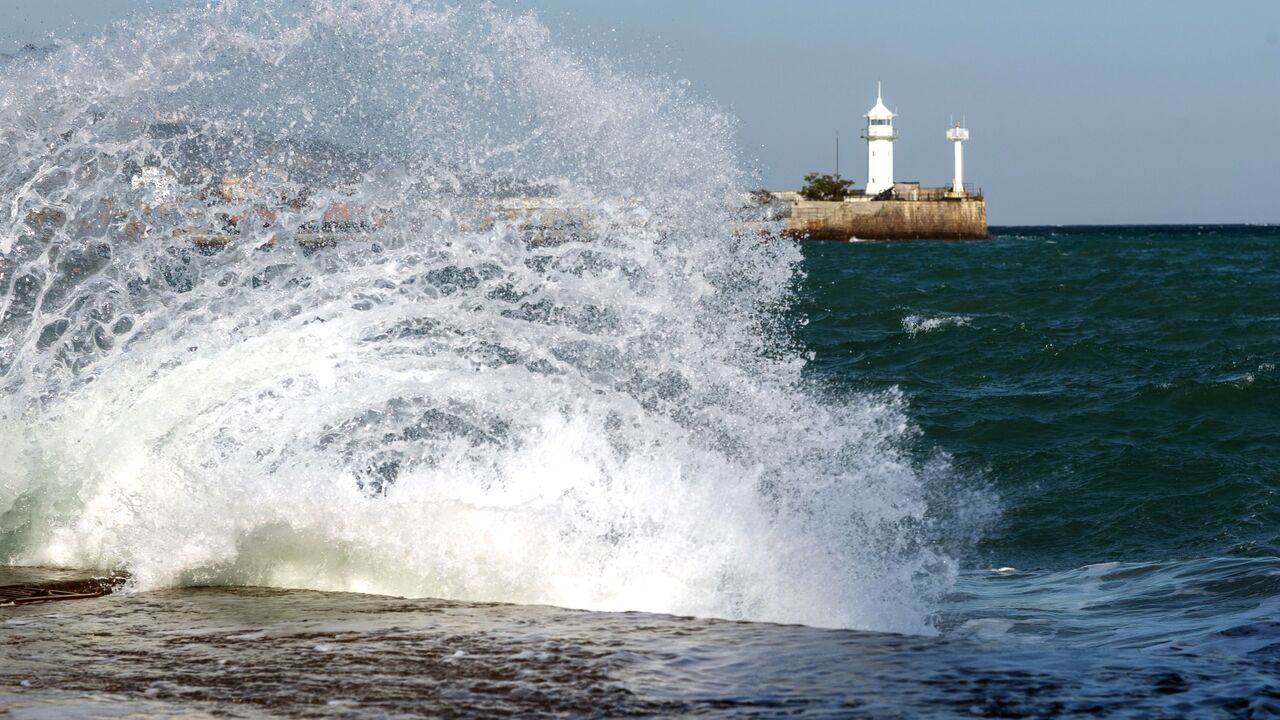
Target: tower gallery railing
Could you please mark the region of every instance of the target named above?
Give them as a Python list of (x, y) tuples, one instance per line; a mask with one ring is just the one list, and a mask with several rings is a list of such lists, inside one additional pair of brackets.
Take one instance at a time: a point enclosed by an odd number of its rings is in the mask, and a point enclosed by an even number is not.
[[(873, 133), (871, 128), (862, 128), (860, 135), (861, 138), (869, 140), (896, 140), (898, 137), (898, 132), (896, 128), (889, 128), (888, 130), (876, 129)], [(876, 126), (882, 128), (885, 126)]]
[[(895, 187), (869, 199), (880, 201), (923, 201), (969, 199), (978, 200), (984, 200), (983, 188), (977, 187), (970, 183), (964, 183), (964, 195), (958, 195), (952, 191), (951, 185), (936, 187), (911, 187), (907, 188)], [(847, 194), (851, 197), (864, 198), (868, 197), (863, 189), (854, 189)]]

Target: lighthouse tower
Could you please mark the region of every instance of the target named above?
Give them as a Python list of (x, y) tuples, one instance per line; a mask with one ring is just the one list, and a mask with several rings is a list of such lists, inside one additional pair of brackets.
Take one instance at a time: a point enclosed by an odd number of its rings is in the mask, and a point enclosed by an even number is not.
[(883, 103), (878, 82), (876, 105), (866, 114), (867, 124), (862, 134), (868, 143), (868, 173), (865, 193), (872, 197), (894, 186), (893, 165), (893, 143), (898, 136), (893, 124), (894, 115)]
[(956, 122), (953, 127), (949, 128), (946, 133), (947, 139), (954, 144), (954, 171), (951, 195), (962, 197), (966, 194), (963, 183), (963, 143), (969, 139), (969, 130), (963, 126), (961, 122)]

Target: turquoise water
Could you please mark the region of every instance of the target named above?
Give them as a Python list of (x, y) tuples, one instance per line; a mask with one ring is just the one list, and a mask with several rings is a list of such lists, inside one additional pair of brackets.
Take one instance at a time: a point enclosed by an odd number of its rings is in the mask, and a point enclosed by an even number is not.
[(1020, 635), (1083, 644), (1142, 648), (1207, 644), (1249, 654), (1280, 642), (1275, 619), (1280, 589), (1280, 321), (1280, 229), (1274, 227), (1160, 226), (1153, 227), (997, 228), (986, 243), (805, 244), (807, 274), (798, 311), (810, 319), (800, 336), (815, 354), (812, 375), (841, 388), (902, 391), (918, 429), (917, 454), (948, 456), (959, 484), (990, 491), (998, 511), (984, 522), (940, 625), (954, 632)]
[(123, 715), (380, 717), (438, 712), (457, 716), (952, 717), (1280, 717), (1280, 559), (1276, 558), (1277, 393), (1280, 317), (1267, 302), (1280, 296), (1280, 233), (1270, 228), (1112, 228), (1001, 230), (987, 243), (808, 244), (790, 320), (798, 352), (811, 353), (807, 380), (836, 403), (843, 397), (885, 398), (909, 430), (880, 436), (902, 445), (929, 489), (931, 539), (957, 560), (958, 580), (932, 613), (936, 634), (896, 634), (630, 612), (573, 611), (533, 604), (491, 604), (293, 589), (183, 587), (7, 610), (0, 631), (0, 706), (16, 717)]
[(9, 610), (0, 629), (0, 705), (17, 717), (120, 715), (129, 712), (173, 715), (373, 717), (441, 712), (457, 716), (948, 717), (1274, 717), (1280, 714), (1280, 580), (1274, 495), (1280, 456), (1276, 361), (1280, 354), (1280, 232), (1273, 228), (1001, 229), (986, 243), (807, 244), (796, 304), (788, 314), (815, 393), (886, 398), (912, 430), (897, 435), (931, 490), (931, 532), (959, 564), (959, 580), (933, 613), (937, 634), (894, 634), (629, 612), (574, 611), (536, 605), (474, 603), (302, 590), (187, 587)]

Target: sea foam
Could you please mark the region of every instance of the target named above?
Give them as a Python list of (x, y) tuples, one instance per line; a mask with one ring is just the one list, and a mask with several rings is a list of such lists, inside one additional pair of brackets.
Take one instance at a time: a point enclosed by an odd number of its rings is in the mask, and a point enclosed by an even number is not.
[[(953, 582), (954, 562), (933, 546), (926, 475), (908, 453), (913, 431), (897, 395), (838, 395), (813, 389), (786, 318), (800, 253), (772, 235), (739, 234), (735, 190), (752, 186), (735, 161), (732, 120), (670, 82), (632, 77), (558, 47), (533, 15), (379, 0), (366, 3), (225, 3), (118, 25), (102, 37), (6, 66), (0, 81), (0, 561), (129, 570), (135, 591), (193, 583), (236, 583), (657, 612), (925, 632), (933, 601)], [(531, 238), (530, 224), (496, 207), (531, 196), (564, 210), (549, 237)], [(339, 240), (316, 248), (304, 234), (346, 223)]]
[(960, 315), (947, 315), (931, 317), (925, 317), (915, 314), (911, 314), (904, 317), (901, 323), (904, 330), (912, 337), (922, 333), (926, 333), (946, 327), (960, 327), (967, 326), (972, 321), (971, 317)]

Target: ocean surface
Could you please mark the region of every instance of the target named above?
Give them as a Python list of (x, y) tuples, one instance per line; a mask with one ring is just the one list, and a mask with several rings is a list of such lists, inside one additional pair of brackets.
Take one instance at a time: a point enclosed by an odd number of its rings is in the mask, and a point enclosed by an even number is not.
[(994, 228), (992, 241), (979, 243), (806, 244), (806, 279), (798, 311), (810, 319), (803, 336), (816, 355), (810, 371), (843, 387), (903, 392), (919, 432), (917, 452), (945, 454), (956, 482), (980, 484), (997, 497), (998, 515), (984, 526), (938, 622), (946, 634), (996, 635), (1052, 645), (1168, 652), (1205, 650), (1267, 660), (1280, 648), (1276, 616), (1280, 587), (1280, 371), (1280, 312), (1280, 228), (1219, 226), (1137, 226), (1133, 227)]
[(164, 714), (359, 716), (438, 714), (885, 717), (1267, 717), (1280, 714), (1280, 569), (1275, 492), (1280, 485), (1280, 312), (1280, 230), (1264, 227), (997, 228), (989, 242), (808, 243), (791, 313), (799, 344), (814, 354), (806, 372), (830, 393), (900, 394), (914, 432), (909, 444), (920, 465), (945, 467), (940, 494), (996, 503), (996, 512), (938, 506), (936, 515), (973, 535), (939, 539), (957, 552), (959, 571), (953, 587), (934, 607), (933, 631), (906, 635), (630, 612), (616, 613), (311, 591), (223, 587), (163, 590), (4, 611), (0, 699), (18, 716)]
[(1280, 713), (1280, 568), (1275, 490), (1280, 479), (1280, 233), (1267, 227), (997, 228), (991, 242), (792, 243), (743, 187), (759, 187), (736, 148), (736, 119), (668, 77), (638, 77), (560, 45), (533, 12), (398, 1), (268, 0), (199, 4), (114, 25), (101, 37), (0, 57), (0, 584), (124, 572), (129, 581), (111, 597), (0, 610), (0, 707), (12, 717), (187, 716), (989, 716), (1263, 717)]

